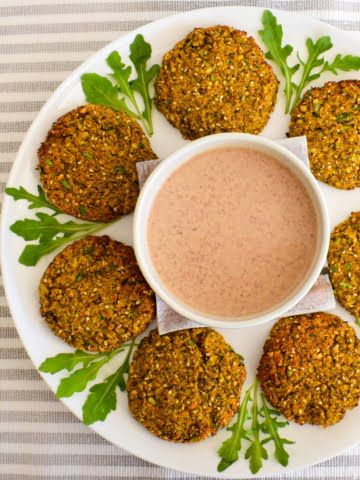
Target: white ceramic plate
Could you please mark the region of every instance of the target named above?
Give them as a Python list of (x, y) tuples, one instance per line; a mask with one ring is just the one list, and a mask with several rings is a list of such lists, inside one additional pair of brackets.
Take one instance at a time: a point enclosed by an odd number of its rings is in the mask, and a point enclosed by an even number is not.
[[(261, 44), (257, 33), (261, 25), (260, 20), (263, 9), (243, 7), (219, 7), (188, 12), (154, 22), (120, 38), (93, 56), (72, 74), (57, 90), (42, 109), (29, 130), (21, 146), (9, 178), (9, 186), (22, 186), (35, 192), (39, 179), (35, 167), (37, 163), (37, 150), (54, 120), (64, 113), (85, 102), (79, 79), (83, 72), (106, 73), (105, 57), (115, 48), (125, 57), (136, 33), (142, 33), (153, 49), (152, 62), (160, 63), (164, 53), (195, 27), (226, 24), (248, 32)], [(24, 246), (23, 240), (10, 232), (9, 227), (15, 220), (30, 216), (26, 202), (4, 198), (1, 236), (3, 277), (10, 309), (23, 343), (36, 368), (47, 357), (72, 349), (52, 334), (40, 316), (38, 301), (38, 283), (53, 255), (43, 258), (36, 267), (26, 267), (19, 264), (17, 259)], [(246, 461), (242, 459), (233, 465), (221, 475), (216, 470), (218, 459), (216, 450), (228, 434), (224, 429), (215, 436), (196, 444), (185, 445), (169, 443), (153, 436), (132, 418), (128, 411), (126, 394), (118, 393), (118, 408), (108, 416), (105, 422), (93, 424), (92, 428), (109, 441), (144, 459), (159, 465), (194, 474), (232, 478), (252, 478)], [(258, 475), (268, 475), (284, 472), (325, 460), (356, 444), (360, 437), (360, 408), (356, 408), (347, 414), (341, 423), (327, 429), (311, 426), (299, 426), (293, 423), (286, 428), (286, 436), (296, 441), (296, 445), (289, 445), (290, 461), (286, 469), (272, 459), (272, 451), (269, 445), (270, 460), (266, 462)], [(285, 40), (303, 53), (306, 36), (316, 37), (326, 34), (331, 35), (334, 45), (333, 52), (358, 54), (360, 45), (343, 32), (313, 19), (276, 11), (277, 18), (284, 27)], [(273, 323), (239, 330), (225, 330), (221, 332), (238, 352), (244, 355), (248, 374), (247, 385), (253, 381), (263, 344)], [(328, 203), (332, 227), (347, 217), (351, 211), (360, 209), (360, 189), (349, 191), (340, 191), (321, 184)], [(186, 143), (157, 111), (154, 117), (155, 134), (150, 141), (154, 150), (161, 159)], [(283, 115), (284, 100), (280, 87), (276, 108), (263, 134), (270, 138), (285, 137), (289, 118)], [(127, 216), (104, 232), (110, 234), (115, 239), (131, 245), (131, 232), (132, 216)], [(80, 418), (84, 394), (79, 394), (63, 401), (70, 410)], [(360, 77), (359, 73), (349, 72), (336, 76), (329, 75), (322, 77), (318, 85), (322, 85), (325, 81)], [(42, 375), (50, 387), (55, 392), (60, 376)], [(354, 318), (338, 306), (335, 312), (353, 324)]]

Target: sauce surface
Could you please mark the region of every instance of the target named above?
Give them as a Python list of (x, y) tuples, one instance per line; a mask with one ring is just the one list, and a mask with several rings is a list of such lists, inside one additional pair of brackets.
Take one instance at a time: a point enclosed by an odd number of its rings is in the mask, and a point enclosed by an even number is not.
[(147, 233), (150, 255), (155, 269), (167, 289), (181, 301), (197, 311), (216, 316), (233, 318), (265, 312), (285, 300), (301, 282), (312, 262), (316, 247), (317, 227), (316, 212), (308, 193), (298, 178), (275, 158), (257, 150), (238, 148), (219, 148), (197, 155), (175, 170), (162, 186), (154, 200), (150, 214)]

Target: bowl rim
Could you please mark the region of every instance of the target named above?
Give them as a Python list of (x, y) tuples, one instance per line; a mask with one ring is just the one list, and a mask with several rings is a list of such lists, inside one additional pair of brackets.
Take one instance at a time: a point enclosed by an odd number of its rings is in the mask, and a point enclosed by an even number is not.
[[(326, 260), (330, 236), (330, 224), (325, 200), (322, 192), (315, 178), (308, 167), (293, 153), (278, 143), (262, 136), (243, 133), (220, 133), (202, 137), (185, 145), (168, 156), (152, 171), (142, 187), (139, 195), (134, 213), (133, 232), (133, 243), (135, 255), (140, 268), (146, 280), (158, 296), (172, 309), (184, 317), (205, 326), (217, 328), (238, 328), (256, 326), (280, 317), (297, 304), (309, 291), (319, 276)], [(318, 219), (318, 229), (317, 252), (314, 256), (312, 266), (303, 280), (289, 297), (277, 307), (263, 313), (253, 315), (249, 317), (221, 319), (194, 310), (180, 301), (166, 289), (160, 280), (150, 271), (155, 269), (152, 265), (150, 256), (147, 249), (146, 228), (148, 217), (144, 212), (145, 208), (150, 214), (151, 206), (159, 190), (168, 177), (181, 165), (198, 154), (207, 151), (217, 148), (225, 148), (237, 144), (241, 148), (240, 143), (246, 143), (241, 147), (265, 150), (269, 150), (269, 155), (278, 153), (290, 162), (292, 171), (301, 171), (302, 177), (296, 173), (297, 178), (302, 182), (316, 200), (315, 207)]]

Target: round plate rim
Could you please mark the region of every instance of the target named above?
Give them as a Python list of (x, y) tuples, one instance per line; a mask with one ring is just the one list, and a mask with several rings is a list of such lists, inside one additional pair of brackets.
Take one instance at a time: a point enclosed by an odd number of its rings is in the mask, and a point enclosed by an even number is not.
[[(146, 30), (155, 28), (192, 13), (206, 14), (211, 12), (229, 10), (257, 11), (261, 14), (267, 7), (249, 6), (216, 6), (189, 10), (175, 14), (150, 22), (115, 39), (102, 48), (91, 55), (66, 77), (50, 96), (34, 118), (22, 141), (9, 174), (6, 187), (13, 183), (16, 169), (28, 141), (37, 127), (45, 113), (77, 77), (79, 73), (84, 72), (95, 57), (104, 55), (116, 43), (120, 40), (125, 43), (132, 39), (138, 33), (146, 33)], [(15, 309), (9, 293), (9, 287), (6, 276), (4, 238), (6, 231), (4, 219), (9, 208), (9, 197), (4, 194), (0, 224), (0, 263), (3, 274), (3, 281), (5, 293), (10, 312), (21, 341), (36, 370), (51, 390), (55, 391), (47, 380), (46, 374), (38, 370), (29, 346), (25, 341), (15, 313)], [(360, 46), (360, 42), (356, 40), (347, 32), (310, 16), (290, 11), (284, 11), (280, 9), (269, 8), (273, 13), (288, 17), (295, 18), (301, 22), (306, 22), (326, 28), (329, 33), (334, 32), (348, 38), (352, 43), (356, 42)], [(111, 443), (138, 457), (143, 460), (158, 466), (191, 475), (201, 475), (188, 468), (179, 468), (170, 466), (165, 462), (159, 461), (155, 462), (144, 454), (134, 453), (127, 449), (126, 445), (115, 441), (94, 424), (88, 427)], [(304, 463), (300, 466), (285, 469), (280, 464), (278, 471), (270, 475), (288, 474), (330, 459), (342, 453), (359, 442), (355, 442), (341, 449), (335, 455), (323, 456), (316, 461)], [(239, 474), (233, 473), (229, 474), (225, 472), (222, 474), (214, 472), (214, 474), (206, 473), (209, 478), (239, 478)], [(248, 479), (268, 475), (262, 470), (259, 474), (241, 473), (241, 478)], [(82, 422), (82, 420), (67, 400), (60, 399), (63, 404)]]

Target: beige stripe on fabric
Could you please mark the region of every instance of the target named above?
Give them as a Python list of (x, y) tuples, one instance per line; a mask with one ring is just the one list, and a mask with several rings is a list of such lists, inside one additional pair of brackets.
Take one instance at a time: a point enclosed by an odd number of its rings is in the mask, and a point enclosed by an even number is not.
[[(80, 63), (109, 42), (129, 31), (156, 19), (179, 12), (197, 8), (225, 5), (242, 5), (276, 8), (311, 16), (348, 31), (355, 38), (360, 39), (360, 0), (230, 0), (226, 1), (198, 0), (116, 0), (0, 0), (0, 185), (3, 190), (18, 148), (33, 119), (54, 90)], [(33, 367), (19, 339), (7, 306), (2, 285), (0, 285), (0, 480), (105, 480), (132, 479), (141, 480), (154, 479), (205, 480), (205, 477), (195, 477), (164, 469), (143, 461), (113, 446), (79, 422), (55, 397)], [(356, 447), (331, 460), (295, 473), (261, 480), (360, 480), (360, 448)]]

